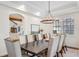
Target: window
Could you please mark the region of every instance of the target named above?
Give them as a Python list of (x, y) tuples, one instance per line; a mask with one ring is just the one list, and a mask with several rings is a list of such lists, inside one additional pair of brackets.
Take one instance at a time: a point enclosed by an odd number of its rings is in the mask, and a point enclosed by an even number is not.
[(63, 32), (64, 32), (68, 34), (73, 34), (74, 32), (74, 19), (70, 17), (65, 19), (64, 18), (63, 25)]
[(31, 33), (34, 34), (38, 34), (40, 29), (40, 25), (35, 24), (31, 24)]
[(61, 22), (59, 20), (55, 20), (53, 24), (53, 33), (57, 33), (61, 31)]
[(63, 21), (57, 20), (55, 20), (53, 24), (53, 33), (57, 33), (62, 32), (69, 34), (74, 34), (74, 19), (70, 17), (67, 17), (69, 18), (65, 18)]

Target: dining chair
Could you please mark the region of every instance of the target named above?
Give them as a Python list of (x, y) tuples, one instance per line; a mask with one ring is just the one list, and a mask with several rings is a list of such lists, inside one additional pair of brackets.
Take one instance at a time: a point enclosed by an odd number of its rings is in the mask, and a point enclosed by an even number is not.
[(48, 42), (49, 42), (49, 38), (50, 40), (49, 36), (50, 38), (49, 33), (46, 33), (46, 37), (45, 41)]
[(40, 40), (44, 39), (42, 37), (42, 34), (38, 34), (38, 39)]
[(25, 35), (26, 45), (27, 48), (28, 46), (28, 40), (27, 35)]
[(63, 58), (63, 49), (64, 51), (63, 47), (65, 42), (65, 39), (66, 37), (64, 33), (62, 33), (61, 32), (60, 37), (57, 50), (57, 56), (58, 58), (60, 53)]
[(29, 43), (32, 42), (33, 42), (33, 36), (34, 35), (31, 34), (27, 35), (27, 38)]
[[(30, 34), (26, 36), (28, 43), (28, 45), (34, 46), (34, 42), (33, 44), (34, 39), (33, 34)], [(27, 56), (32, 56), (32, 54), (31, 54), (27, 52), (26, 51)], [(33, 42), (32, 43), (32, 44), (29, 43)], [(28, 46), (27, 45), (27, 47), (28, 47)]]
[[(38, 34), (37, 38), (39, 38), (37, 40), (39, 41), (38, 45), (46, 43), (45, 38), (46, 40), (46, 34)], [(40, 52), (39, 56), (45, 57), (46, 55), (47, 57), (47, 49), (43, 50), (42, 52)]]
[[(25, 43), (22, 43), (25, 44), (26, 47), (28, 47), (28, 40), (27, 35), (22, 36), (25, 37), (21, 39), (25, 39)], [(22, 54), (23, 55), (24, 55), (26, 51), (25, 50), (21, 48)], [(21, 42), (22, 42), (22, 41), (21, 40)], [(23, 44), (21, 44), (21, 45), (22, 45)]]
[(46, 40), (46, 36), (45, 35), (47, 34), (43, 34), (42, 36), (44, 41), (45, 38)]
[(45, 34), (38, 34), (39, 41), (40, 39), (42, 44), (43, 43), (46, 37)]
[(43, 37), (42, 40), (48, 42), (49, 40), (49, 33), (46, 33), (41, 36)]
[(57, 52), (56, 54), (57, 50), (60, 37), (59, 35), (55, 35), (54, 37), (49, 40), (48, 51), (48, 57), (53, 57), (57, 56)]
[[(26, 47), (28, 47), (28, 43), (32, 42), (33, 38), (32, 35), (25, 35), (25, 39), (26, 43), (25, 42)], [(23, 49), (21, 47), (22, 55), (27, 55), (28, 57), (28, 52), (27, 52)]]
[(38, 34), (38, 39), (40, 43), (43, 43), (44, 39), (43, 38), (43, 34)]
[(40, 44), (39, 43), (39, 41), (38, 34), (34, 34), (33, 37), (33, 46)]
[(65, 38), (62, 49), (65, 54), (67, 50), (66, 42), (65, 42), (67, 35), (68, 34), (64, 34), (65, 36)]

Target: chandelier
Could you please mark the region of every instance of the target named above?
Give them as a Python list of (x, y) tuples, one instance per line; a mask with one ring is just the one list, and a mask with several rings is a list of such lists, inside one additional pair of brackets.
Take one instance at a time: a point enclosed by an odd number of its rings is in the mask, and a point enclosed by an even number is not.
[(50, 7), (50, 1), (48, 1), (48, 15), (42, 19), (44, 20), (41, 21), (41, 23), (46, 24), (52, 24), (54, 20), (51, 14)]

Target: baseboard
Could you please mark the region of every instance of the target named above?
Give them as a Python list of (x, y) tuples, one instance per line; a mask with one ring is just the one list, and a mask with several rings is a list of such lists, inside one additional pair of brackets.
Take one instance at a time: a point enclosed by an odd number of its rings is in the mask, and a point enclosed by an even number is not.
[(79, 48), (78, 47), (66, 46), (68, 48), (79, 50)]
[(4, 56), (0, 56), (1, 57), (8, 57), (8, 55), (2, 55)]

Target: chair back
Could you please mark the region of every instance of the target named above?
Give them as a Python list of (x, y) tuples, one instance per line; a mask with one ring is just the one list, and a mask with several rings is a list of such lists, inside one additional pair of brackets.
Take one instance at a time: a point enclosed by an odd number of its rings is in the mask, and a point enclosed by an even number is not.
[(46, 39), (46, 34), (43, 34), (42, 37), (44, 39)]
[(28, 43), (28, 38), (26, 34), (25, 37), (26, 43)]
[(49, 40), (50, 38), (50, 34), (48, 33), (46, 33), (46, 39), (44, 40)]
[(33, 41), (38, 41), (39, 39), (37, 34), (33, 35)]
[(48, 57), (52, 57), (56, 55), (58, 44), (60, 37), (61, 36), (57, 35), (56, 36), (50, 39), (49, 42), (48, 53)]
[(32, 34), (27, 36), (28, 42), (33, 42), (34, 39)]
[(65, 36), (66, 35), (62, 34), (61, 33), (60, 38), (58, 45), (58, 49), (57, 52), (60, 52), (63, 46), (65, 40)]
[(38, 34), (39, 41), (40, 40), (42, 40), (43, 39), (42, 34)]
[(49, 33), (47, 33), (45, 34), (42, 35), (43, 40), (49, 40)]

